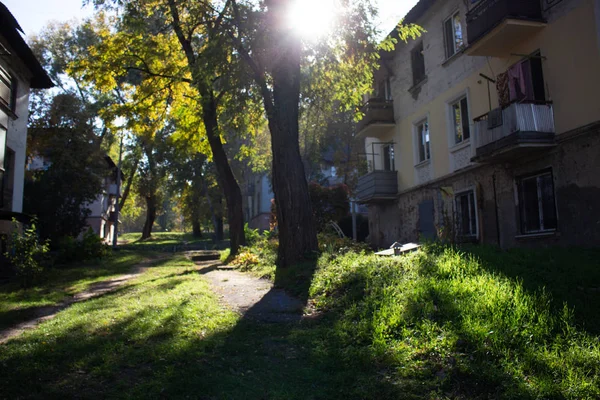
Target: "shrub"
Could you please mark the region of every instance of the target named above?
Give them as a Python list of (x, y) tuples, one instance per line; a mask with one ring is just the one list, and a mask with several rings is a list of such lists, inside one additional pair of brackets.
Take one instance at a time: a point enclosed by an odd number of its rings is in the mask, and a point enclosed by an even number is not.
[(105, 244), (103, 240), (93, 232), (90, 227), (84, 234), (81, 240), (78, 240), (70, 236), (63, 237), (58, 241), (57, 246), (58, 252), (56, 261), (63, 264), (86, 260), (103, 258), (110, 253), (109, 246)]
[(44, 268), (43, 264), (45, 256), (49, 249), (49, 245), (47, 241), (41, 242), (38, 236), (35, 223), (23, 229), (22, 233), (19, 233), (20, 227), (16, 220), (13, 220), (14, 231), (13, 238), (9, 251), (6, 255), (12, 264), (16, 274), (21, 279), (21, 285), (26, 288), (31, 286), (36, 277), (42, 273)]
[(247, 244), (250, 246), (254, 244), (261, 238), (261, 234), (259, 233), (258, 229), (250, 229), (248, 223), (245, 223), (244, 228), (244, 232)]

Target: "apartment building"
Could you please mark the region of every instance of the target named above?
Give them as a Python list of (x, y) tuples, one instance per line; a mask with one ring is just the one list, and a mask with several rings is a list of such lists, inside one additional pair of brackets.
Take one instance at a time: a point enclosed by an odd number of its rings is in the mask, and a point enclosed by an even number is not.
[(498, 244), (504, 247), (551, 245), (597, 246), (600, 242), (600, 21), (600, 0), (421, 0), (405, 18), (405, 23), (415, 23), (427, 30), (419, 39), (399, 44), (394, 52), (382, 54), (380, 69), (376, 73), (374, 93), (363, 109), (364, 117), (358, 124), (358, 133), (365, 141), (369, 173), (359, 179), (357, 194), (361, 202), (369, 206), (371, 242), (383, 248), (396, 241), (406, 242), (429, 238), (452, 238), (456, 240)]
[(38, 89), (51, 88), (53, 84), (24, 40), (21, 35), (22, 30), (14, 17), (4, 4), (0, 3), (0, 267), (3, 263), (2, 257), (7, 247), (7, 239), (12, 229), (12, 218), (24, 222), (29, 219), (22, 214), (25, 162), (26, 160), (27, 126), (29, 111), (29, 97), (30, 89)]

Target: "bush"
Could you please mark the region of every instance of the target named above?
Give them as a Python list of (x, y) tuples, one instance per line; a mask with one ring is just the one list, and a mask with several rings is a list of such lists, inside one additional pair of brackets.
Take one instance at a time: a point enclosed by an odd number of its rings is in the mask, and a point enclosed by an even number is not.
[(261, 238), (261, 234), (259, 233), (258, 229), (250, 229), (248, 223), (245, 223), (244, 228), (244, 232), (246, 240), (248, 246), (252, 246), (254, 244)]
[(67, 236), (60, 239), (57, 244), (58, 253), (56, 258), (56, 262), (63, 264), (71, 263), (77, 261), (83, 261), (102, 258), (109, 254), (110, 250), (109, 246), (105, 244), (103, 240), (93, 232), (91, 228), (86, 231), (81, 240), (78, 240), (70, 236)]
[(43, 264), (45, 256), (49, 249), (48, 241), (40, 242), (36, 229), (35, 222), (28, 227), (24, 228), (21, 234), (19, 233), (20, 227), (16, 220), (13, 220), (14, 231), (13, 238), (9, 251), (6, 255), (12, 264), (16, 274), (21, 280), (21, 285), (25, 288), (30, 287), (36, 277), (42, 273), (44, 268)]

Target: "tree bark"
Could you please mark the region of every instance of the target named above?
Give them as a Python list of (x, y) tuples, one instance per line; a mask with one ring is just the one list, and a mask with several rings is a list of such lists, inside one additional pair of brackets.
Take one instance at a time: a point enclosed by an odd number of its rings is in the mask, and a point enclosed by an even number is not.
[(122, 210), (129, 195), (135, 175), (136, 174), (139, 163), (139, 158), (137, 158), (134, 164), (134, 166), (131, 173), (127, 179), (126, 183), (125, 188), (121, 197), (121, 200), (119, 204), (119, 210)]
[[(243, 210), (241, 191), (231, 169), (220, 139), (218, 125), (216, 101), (211, 86), (205, 82), (204, 77), (213, 78), (215, 74), (210, 71), (201, 70), (197, 62), (190, 35), (186, 36), (182, 27), (179, 13), (175, 0), (169, 0), (168, 5), (173, 18), (172, 26), (186, 56), (192, 75), (192, 80), (202, 97), (203, 121), (213, 156), (213, 160), (217, 170), (217, 180), (226, 199), (228, 211), (228, 220), (230, 227), (230, 245), (231, 255), (237, 254), (241, 245), (245, 245)], [(224, 14), (221, 14), (214, 25), (219, 26)]]
[(275, 196), (279, 232), (278, 267), (284, 267), (298, 263), (318, 250), (317, 233), (303, 163), (301, 157), (299, 143), (299, 105), (301, 72), (300, 67), (301, 43), (286, 23), (285, 17), (289, 1), (271, 0), (269, 4), (269, 24), (271, 31), (272, 56), (274, 60), (271, 67), (272, 87), (272, 98), (263, 84), (263, 96), (269, 124), (273, 157), (273, 189)]
[(156, 200), (155, 196), (148, 196), (145, 198), (146, 202), (146, 218), (142, 232), (141, 240), (149, 239), (151, 236), (153, 225), (156, 218), (157, 207), (156, 206)]
[[(203, 98), (203, 119), (209, 143), (213, 156), (213, 160), (217, 173), (217, 181), (224, 195), (227, 206), (230, 235), (230, 246), (231, 254), (234, 255), (238, 253), (240, 247), (246, 244), (244, 229), (244, 222), (241, 190), (232, 171), (219, 134), (216, 106), (212, 91)], [(221, 221), (221, 241), (223, 236), (222, 229), (222, 218)]]
[(197, 217), (193, 219), (192, 225), (193, 237), (198, 238), (202, 238), (202, 231), (200, 222)]

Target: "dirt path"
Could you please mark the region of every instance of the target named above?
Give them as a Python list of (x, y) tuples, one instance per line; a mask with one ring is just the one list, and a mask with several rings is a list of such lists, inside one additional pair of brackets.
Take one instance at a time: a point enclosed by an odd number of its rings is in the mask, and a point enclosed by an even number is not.
[(69, 298), (54, 306), (42, 307), (37, 310), (34, 318), (20, 323), (12, 327), (0, 331), (0, 345), (19, 335), (26, 330), (32, 329), (43, 322), (52, 319), (61, 311), (76, 303), (103, 295), (112, 291), (129, 281), (137, 277), (144, 272), (148, 265), (155, 262), (160, 259), (146, 259), (134, 267), (131, 273), (103, 281), (92, 284), (87, 290), (80, 292)]
[(195, 262), (199, 267), (199, 273), (205, 276), (212, 286), (214, 291), (219, 294), (223, 303), (248, 318), (264, 322), (293, 322), (302, 319), (304, 305), (301, 301), (287, 294), (284, 290), (274, 288), (271, 282), (264, 279), (260, 279), (247, 274), (236, 271), (232, 268), (213, 261)]

